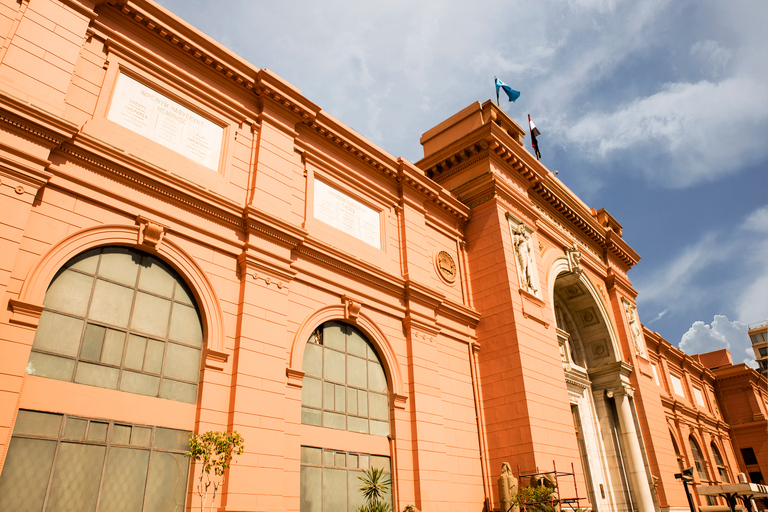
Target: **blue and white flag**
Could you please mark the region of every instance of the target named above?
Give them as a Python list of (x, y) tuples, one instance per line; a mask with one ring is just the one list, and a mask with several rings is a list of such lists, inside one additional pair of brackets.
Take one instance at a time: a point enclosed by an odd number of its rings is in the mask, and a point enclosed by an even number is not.
[(521, 92), (514, 90), (499, 79), (495, 77), (495, 83), (497, 99), (497, 105), (499, 102), (499, 89), (501, 89), (505, 92), (509, 99), (509, 101), (515, 102), (515, 100), (519, 98)]

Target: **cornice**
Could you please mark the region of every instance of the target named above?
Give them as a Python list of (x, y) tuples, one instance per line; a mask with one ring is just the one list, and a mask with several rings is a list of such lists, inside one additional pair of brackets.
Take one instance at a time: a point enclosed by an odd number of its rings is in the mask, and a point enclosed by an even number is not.
[[(241, 206), (218, 195), (150, 164), (121, 150), (108, 145), (88, 135), (80, 133), (71, 141), (61, 145), (56, 151), (67, 158), (72, 159), (100, 172), (111, 179), (130, 183), (131, 187), (166, 200), (182, 204), (184, 208), (203, 216), (208, 217), (237, 229), (243, 228), (242, 210)], [(69, 176), (70, 179), (80, 180), (77, 176)], [(92, 187), (92, 183), (85, 184)]]
[(452, 318), (459, 321), (463, 325), (467, 325), (472, 328), (476, 327), (480, 320), (481, 314), (475, 310), (462, 304), (446, 299), (445, 298), (439, 306), (438, 311), (441, 315)]
[(50, 148), (56, 147), (64, 141), (74, 136), (78, 131), (78, 126), (64, 119), (54, 115), (34, 105), (0, 91), (0, 122), (4, 127), (33, 140), (37, 143)]
[(305, 241), (308, 233), (305, 229), (290, 223), (250, 205), (246, 209), (245, 214), (246, 228), (259, 233), (270, 238), (291, 249), (293, 249)]

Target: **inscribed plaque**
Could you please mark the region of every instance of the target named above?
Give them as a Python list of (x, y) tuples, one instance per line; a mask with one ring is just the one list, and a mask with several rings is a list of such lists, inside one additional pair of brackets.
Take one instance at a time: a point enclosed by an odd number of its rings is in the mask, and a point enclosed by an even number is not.
[(319, 220), (379, 249), (381, 249), (379, 216), (378, 212), (318, 180), (314, 180), (314, 217)]

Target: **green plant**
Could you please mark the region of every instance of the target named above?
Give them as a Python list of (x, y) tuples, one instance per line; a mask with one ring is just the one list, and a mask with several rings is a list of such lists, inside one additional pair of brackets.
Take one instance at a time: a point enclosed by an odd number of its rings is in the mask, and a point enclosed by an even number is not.
[(356, 512), (392, 512), (392, 504), (384, 501), (385, 497), (389, 492), (391, 485), (391, 480), (390, 476), (385, 474), (383, 469), (377, 468), (371, 468), (363, 471), (363, 475), (357, 478), (361, 481), (360, 490), (366, 502), (366, 504), (358, 508)]
[(234, 455), (241, 455), (244, 450), (244, 441), (241, 435), (235, 431), (231, 432), (210, 431), (200, 434), (190, 434), (189, 445), (190, 449), (185, 455), (194, 461), (202, 463), (202, 467), (198, 480), (196, 491), (201, 500), (201, 512), (203, 512), (208, 496), (209, 488), (213, 485), (213, 493), (209, 510), (212, 511), (217, 491), (224, 482), (225, 471), (229, 468)]
[(556, 510), (550, 502), (554, 489), (544, 486), (519, 487), (518, 493), (513, 497), (513, 504), (519, 506), (527, 510), (542, 512), (551, 512)]

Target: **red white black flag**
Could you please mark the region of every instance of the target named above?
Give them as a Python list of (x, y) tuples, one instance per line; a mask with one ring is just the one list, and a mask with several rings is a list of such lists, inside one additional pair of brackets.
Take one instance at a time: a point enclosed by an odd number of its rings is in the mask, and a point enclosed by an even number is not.
[(530, 133), (531, 135), (531, 142), (534, 150), (538, 161), (541, 157), (538, 146), (537, 139), (536, 137), (540, 135), (540, 131), (536, 127), (531, 118), (529, 114), (528, 116)]

